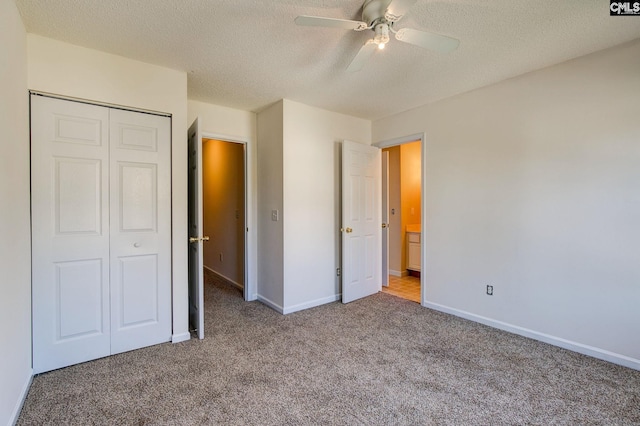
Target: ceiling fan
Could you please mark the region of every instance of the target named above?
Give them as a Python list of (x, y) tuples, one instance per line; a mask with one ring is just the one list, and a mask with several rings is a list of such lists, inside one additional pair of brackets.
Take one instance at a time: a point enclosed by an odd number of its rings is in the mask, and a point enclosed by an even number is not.
[(357, 31), (372, 30), (375, 34), (374, 38), (367, 40), (346, 69), (350, 72), (359, 71), (377, 49), (383, 49), (389, 40), (389, 33), (393, 33), (397, 40), (423, 48), (445, 53), (455, 50), (460, 43), (458, 39), (431, 32), (425, 32), (409, 28), (395, 29), (394, 24), (401, 19), (418, 0), (365, 0), (363, 7), (362, 21), (358, 21), (302, 15), (295, 18), (295, 24), (303, 26), (317, 26), (349, 29)]

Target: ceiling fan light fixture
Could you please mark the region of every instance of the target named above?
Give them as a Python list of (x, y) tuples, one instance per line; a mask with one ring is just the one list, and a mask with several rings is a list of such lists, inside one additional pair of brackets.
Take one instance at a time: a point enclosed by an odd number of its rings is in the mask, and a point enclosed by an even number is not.
[(389, 40), (389, 28), (388, 24), (384, 23), (380, 23), (375, 26), (375, 36), (373, 40), (377, 45), (379, 49), (384, 49), (385, 45)]

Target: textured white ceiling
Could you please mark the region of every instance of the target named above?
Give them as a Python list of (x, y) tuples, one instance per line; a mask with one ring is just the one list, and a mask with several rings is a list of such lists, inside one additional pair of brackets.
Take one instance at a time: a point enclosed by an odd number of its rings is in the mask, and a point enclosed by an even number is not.
[(192, 99), (255, 112), (282, 98), (368, 119), (376, 119), (635, 39), (640, 37), (640, 17), (610, 17), (607, 0), (419, 0), (406, 17), (396, 24), (396, 28), (408, 27), (450, 35), (462, 40), (459, 49), (449, 55), (430, 52), (392, 39), (384, 51), (377, 52), (361, 72), (347, 73), (345, 69), (362, 44), (372, 35), (369, 31), (360, 33), (339, 29), (295, 26), (294, 19), (299, 14), (360, 20), (362, 1), (325, 0), (16, 0), (28, 32), (188, 72), (188, 96)]

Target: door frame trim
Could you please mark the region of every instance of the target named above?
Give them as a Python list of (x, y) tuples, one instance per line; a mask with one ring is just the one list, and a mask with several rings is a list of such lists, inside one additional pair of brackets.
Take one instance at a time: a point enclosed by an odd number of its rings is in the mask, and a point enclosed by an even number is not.
[[(419, 141), (421, 142), (421, 223), (423, 226), (426, 222), (426, 200), (425, 196), (426, 180), (425, 166), (426, 154), (426, 132), (421, 132), (400, 137), (376, 142), (371, 145), (382, 149), (397, 146), (408, 143)], [(420, 281), (421, 305), (426, 306), (425, 274), (426, 262), (426, 248), (425, 227), (421, 226), (420, 240), (421, 242), (421, 266)]]
[(253, 194), (253, 181), (254, 173), (250, 166), (253, 159), (251, 152), (252, 141), (248, 138), (241, 137), (209, 132), (201, 130), (201, 135), (202, 139), (210, 139), (233, 143), (242, 144), (244, 149), (244, 186), (245, 208), (244, 216), (245, 220), (244, 245), (244, 287), (243, 296), (245, 301), (250, 301), (257, 300), (257, 275), (251, 271), (257, 271), (257, 259), (250, 254), (257, 252), (257, 226), (249, 226), (255, 221), (256, 215), (256, 205), (252, 202), (250, 194)]

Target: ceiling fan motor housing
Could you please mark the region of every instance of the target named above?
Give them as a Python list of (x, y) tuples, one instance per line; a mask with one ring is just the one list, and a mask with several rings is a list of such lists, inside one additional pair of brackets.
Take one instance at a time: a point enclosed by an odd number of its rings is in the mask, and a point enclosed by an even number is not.
[(366, 0), (363, 7), (362, 21), (366, 23), (370, 26), (372, 26), (376, 23), (389, 23), (385, 17), (385, 13), (388, 7), (392, 0)]

